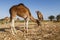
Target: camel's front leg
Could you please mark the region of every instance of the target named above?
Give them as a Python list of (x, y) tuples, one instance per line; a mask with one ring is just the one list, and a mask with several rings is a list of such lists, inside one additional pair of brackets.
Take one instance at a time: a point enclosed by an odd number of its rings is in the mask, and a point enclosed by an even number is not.
[(11, 25), (12, 23), (11, 28), (12, 34), (15, 35), (16, 31), (14, 24), (14, 19), (12, 19), (12, 21)]
[(28, 27), (29, 17), (28, 19), (27, 17), (25, 25), (26, 23), (25, 27), (26, 25), (26, 30), (28, 33)]

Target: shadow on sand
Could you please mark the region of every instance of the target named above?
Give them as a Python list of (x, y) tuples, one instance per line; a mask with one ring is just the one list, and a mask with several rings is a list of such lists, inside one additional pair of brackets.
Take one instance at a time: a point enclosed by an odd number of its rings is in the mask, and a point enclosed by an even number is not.
[(11, 29), (9, 28), (0, 28), (0, 31), (5, 32), (7, 31), (4, 29)]

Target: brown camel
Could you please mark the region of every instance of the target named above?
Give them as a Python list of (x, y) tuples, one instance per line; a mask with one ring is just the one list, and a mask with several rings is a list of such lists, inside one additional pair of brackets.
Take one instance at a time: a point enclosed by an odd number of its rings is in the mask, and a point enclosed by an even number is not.
[(27, 30), (28, 33), (28, 24), (29, 20), (30, 20), (38, 24), (39, 27), (39, 21), (38, 20), (33, 18), (31, 14), (29, 9), (22, 3), (20, 3), (20, 4), (12, 6), (9, 11), (10, 13), (10, 21), (12, 25), (11, 26), (12, 33), (15, 34), (16, 32), (15, 25), (14, 27), (14, 22), (16, 15), (20, 17), (24, 18), (25, 22), (25, 26)]
[(43, 16), (41, 12), (40, 11), (36, 11), (37, 15), (39, 20), (42, 21), (43, 20)]

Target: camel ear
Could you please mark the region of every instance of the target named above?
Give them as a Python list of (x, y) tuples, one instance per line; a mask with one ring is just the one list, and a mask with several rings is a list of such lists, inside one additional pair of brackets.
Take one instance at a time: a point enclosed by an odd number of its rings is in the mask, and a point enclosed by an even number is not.
[(38, 12), (36, 11), (35, 11), (36, 13)]
[(35, 11), (36, 13), (40, 13), (40, 11)]
[(36, 13), (40, 11), (37, 11), (39, 10), (35, 11)]

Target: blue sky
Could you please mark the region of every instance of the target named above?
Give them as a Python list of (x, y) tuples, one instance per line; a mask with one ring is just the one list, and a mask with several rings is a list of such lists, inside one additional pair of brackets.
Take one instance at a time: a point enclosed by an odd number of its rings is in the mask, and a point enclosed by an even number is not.
[(56, 16), (56, 15), (60, 14), (60, 0), (0, 0), (0, 19), (5, 17), (8, 16), (9, 17), (10, 16), (9, 12), (9, 8), (10, 10), (11, 6), (16, 5), (20, 3), (24, 3), (30, 10), (31, 13), (34, 18), (37, 18), (36, 12), (34, 12), (38, 10), (43, 14), (44, 18), (44, 19), (48, 19), (48, 16), (52, 15)]

